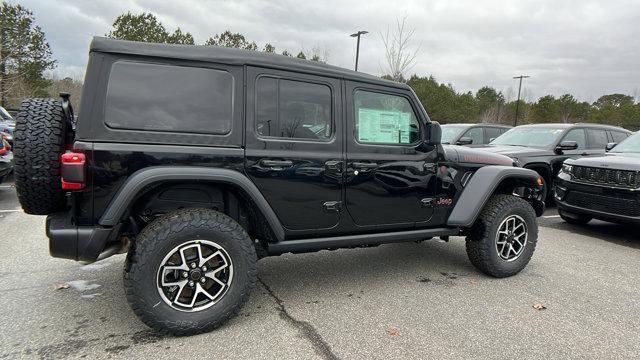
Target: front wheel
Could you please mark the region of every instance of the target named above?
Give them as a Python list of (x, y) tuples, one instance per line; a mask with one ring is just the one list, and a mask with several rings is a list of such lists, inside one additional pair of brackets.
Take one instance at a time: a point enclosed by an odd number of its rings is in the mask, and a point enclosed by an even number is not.
[(496, 277), (507, 277), (517, 274), (528, 264), (535, 250), (538, 234), (538, 225), (534, 209), (524, 200), (514, 195), (495, 195), (489, 200), (471, 229), (466, 240), (466, 248), (469, 259), (475, 267), (486, 274)]
[(239, 224), (224, 214), (209, 209), (183, 209), (166, 215), (153, 222), (141, 231), (127, 257), (124, 274), (124, 284), (127, 298), (134, 312), (147, 325), (162, 332), (177, 335), (190, 335), (210, 331), (225, 322), (243, 306), (256, 282), (256, 253), (251, 239)]

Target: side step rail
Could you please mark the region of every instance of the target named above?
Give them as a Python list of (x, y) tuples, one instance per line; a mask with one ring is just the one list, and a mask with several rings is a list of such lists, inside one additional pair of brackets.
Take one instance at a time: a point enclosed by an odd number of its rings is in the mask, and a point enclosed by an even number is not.
[(315, 251), (325, 249), (334, 249), (383, 244), (388, 243), (408, 242), (424, 240), (437, 236), (454, 236), (460, 234), (460, 228), (435, 228), (431, 229), (426, 229), (383, 233), (363, 234), (343, 236), (321, 238), (290, 240), (269, 244), (267, 251), (269, 255), (277, 255), (290, 252), (294, 253)]

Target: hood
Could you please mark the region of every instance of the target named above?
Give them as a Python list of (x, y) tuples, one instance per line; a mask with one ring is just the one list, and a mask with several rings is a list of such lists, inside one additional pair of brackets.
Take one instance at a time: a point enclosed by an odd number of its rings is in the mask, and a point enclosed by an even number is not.
[(603, 156), (593, 157), (587, 157), (576, 159), (569, 159), (564, 162), (571, 165), (602, 168), (607, 168), (619, 170), (623, 170), (640, 171), (640, 154), (636, 153), (609, 153)]
[(484, 164), (493, 165), (514, 166), (514, 160), (507, 156), (499, 154), (483, 151), (485, 149), (472, 148), (454, 145), (443, 145), (446, 160), (455, 163), (463, 163)]
[(523, 156), (540, 156), (551, 155), (554, 153), (552, 151), (543, 149), (521, 146), (515, 146), (493, 145), (489, 145), (489, 146), (481, 148), (484, 151), (501, 154), (514, 157)]

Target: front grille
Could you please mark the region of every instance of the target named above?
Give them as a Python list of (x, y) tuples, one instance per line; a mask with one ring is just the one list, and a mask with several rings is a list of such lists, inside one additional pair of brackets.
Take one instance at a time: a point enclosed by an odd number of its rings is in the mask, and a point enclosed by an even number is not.
[(640, 205), (639, 201), (615, 197), (600, 195), (577, 191), (570, 191), (566, 198), (566, 202), (571, 205), (598, 211), (614, 214), (635, 217), (640, 216)]
[(583, 182), (629, 188), (636, 188), (640, 187), (640, 176), (637, 171), (621, 170), (591, 167), (577, 166), (573, 166), (572, 175), (573, 179)]

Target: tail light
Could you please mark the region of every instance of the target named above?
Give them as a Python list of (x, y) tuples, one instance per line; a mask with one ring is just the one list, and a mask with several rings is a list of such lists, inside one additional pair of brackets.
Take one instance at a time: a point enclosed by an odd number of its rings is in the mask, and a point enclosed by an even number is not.
[(86, 161), (84, 153), (68, 152), (61, 155), (60, 162), (61, 160), (61, 184), (63, 190), (79, 190), (85, 188), (85, 163)]

